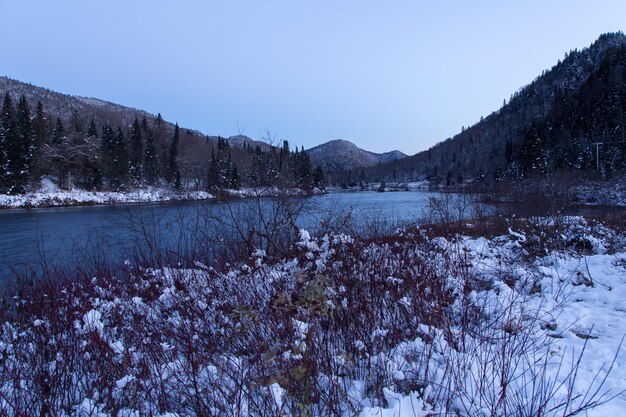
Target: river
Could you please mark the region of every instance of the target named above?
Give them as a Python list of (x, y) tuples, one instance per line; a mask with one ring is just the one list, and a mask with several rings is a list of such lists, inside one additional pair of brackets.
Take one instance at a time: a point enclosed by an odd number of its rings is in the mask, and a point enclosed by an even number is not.
[[(116, 205), (29, 209), (12, 209), (0, 211), (0, 283), (6, 283), (25, 273), (35, 273), (67, 266), (74, 268), (94, 269), (100, 265), (121, 263), (140, 254), (144, 262), (156, 261), (151, 256), (158, 252), (183, 254), (197, 253), (204, 248), (203, 255), (208, 256), (207, 248), (223, 239), (224, 227), (216, 227), (216, 220), (226, 223), (246, 217), (258, 209), (256, 200), (241, 200), (227, 203), (206, 202), (168, 202)], [(314, 232), (330, 222), (343, 231), (359, 233), (368, 227), (374, 231), (388, 231), (400, 224), (417, 221), (425, 216), (429, 198), (439, 194), (422, 191), (376, 193), (349, 191), (332, 193), (305, 198), (296, 221), (297, 226)], [(260, 203), (264, 211), (273, 210), (267, 199)]]

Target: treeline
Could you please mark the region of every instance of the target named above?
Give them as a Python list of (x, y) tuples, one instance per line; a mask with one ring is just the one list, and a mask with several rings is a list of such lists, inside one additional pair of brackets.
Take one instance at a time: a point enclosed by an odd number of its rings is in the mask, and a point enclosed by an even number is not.
[[(285, 139), (281, 148), (272, 147), (267, 151), (263, 151), (258, 144), (254, 148), (249, 144), (245, 144), (246, 158), (248, 167), (246, 176), (243, 180), (247, 186), (256, 187), (298, 188), (308, 191), (315, 187), (325, 187), (324, 172), (318, 165), (313, 171), (310, 159), (304, 148), (290, 150), (289, 143)], [(227, 140), (218, 137), (216, 149), (212, 150), (209, 162), (206, 183), (206, 191), (215, 191), (221, 189), (238, 189), (242, 182), (241, 174), (231, 155), (231, 148)]]
[(518, 169), (526, 176), (564, 170), (596, 170), (606, 178), (626, 168), (626, 45), (622, 44), (620, 47), (607, 52), (597, 71), (590, 76), (580, 90), (571, 94), (558, 88), (553, 106), (545, 119), (536, 122), (524, 132), (519, 148), (507, 141), (506, 155), (507, 169)]
[(348, 173), (343, 180), (354, 183), (385, 180), (401, 182), (428, 179), (435, 183), (447, 185), (468, 181), (477, 182), (488, 182), (544, 176), (554, 172), (578, 172), (583, 171), (604, 177), (609, 177), (626, 169), (624, 139), (626, 128), (626, 78), (624, 58), (626, 36), (620, 32), (604, 34), (588, 48), (571, 51), (550, 70), (545, 71), (532, 82), (505, 100), (502, 107), (471, 126), (461, 128), (461, 132), (423, 152), (394, 162)]
[(324, 175), (321, 168), (312, 169), (310, 160), (304, 151), (289, 150), (288, 141), (283, 142), (283, 148), (267, 147), (264, 151), (257, 145), (254, 149), (248, 144), (232, 153), (227, 140), (220, 137), (215, 140), (208, 137), (202, 142), (196, 140), (181, 144), (181, 136), (186, 137), (176, 124), (173, 129), (159, 115), (150, 122), (145, 116), (140, 120), (136, 116), (131, 126), (116, 125), (92, 117), (86, 127), (77, 122), (66, 127), (60, 118), (46, 112), (40, 100), (32, 110), (24, 95), (15, 103), (8, 91), (4, 96), (0, 118), (0, 192), (14, 194), (23, 193), (36, 187), (43, 176), (53, 177), (61, 188), (70, 189), (75, 186), (88, 190), (124, 190), (149, 186), (168, 187), (174, 189), (204, 189), (214, 192), (220, 189), (236, 189), (243, 186), (269, 186), (287, 188), (299, 187), (307, 191), (324, 185)]

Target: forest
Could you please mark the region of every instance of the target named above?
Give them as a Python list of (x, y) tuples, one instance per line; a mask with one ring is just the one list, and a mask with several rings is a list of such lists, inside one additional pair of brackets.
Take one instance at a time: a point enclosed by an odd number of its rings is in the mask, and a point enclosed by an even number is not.
[[(75, 186), (88, 190), (110, 190), (121, 191), (149, 186), (169, 187), (175, 190), (191, 189), (215, 192), (224, 189), (237, 189), (241, 187), (261, 187), (298, 188), (308, 192), (324, 185), (324, 174), (320, 167), (313, 169), (309, 158), (302, 148), (291, 150), (288, 141), (283, 141), (282, 147), (254, 145), (244, 142), (240, 148), (232, 149), (227, 139), (219, 137), (215, 140), (206, 137), (204, 143), (190, 140), (176, 124), (172, 130), (159, 113), (151, 124), (145, 116), (140, 121), (136, 116), (130, 126), (114, 125), (105, 120), (98, 124), (93, 116), (85, 127), (77, 118), (73, 124), (64, 124), (61, 118), (46, 112), (40, 100), (33, 108), (23, 94), (15, 103), (8, 91), (4, 96), (0, 118), (0, 193), (19, 194), (35, 188), (43, 176), (55, 178), (61, 188), (70, 189)], [(211, 155), (203, 161), (192, 161), (179, 151), (192, 147), (185, 154)], [(188, 142), (181, 144), (181, 136)]]
[(484, 117), (471, 126), (463, 126), (459, 134), (440, 142), (429, 149), (409, 157), (367, 168), (345, 171), (338, 181), (353, 185), (365, 181), (381, 181), (404, 182), (428, 179), (431, 184), (447, 186), (469, 182), (487, 184), (496, 182), (526, 179), (541, 179), (555, 173), (584, 173), (585, 177), (612, 178), (626, 171), (626, 38), (622, 32), (602, 34), (590, 47), (566, 53), (563, 59), (505, 100), (501, 108)]

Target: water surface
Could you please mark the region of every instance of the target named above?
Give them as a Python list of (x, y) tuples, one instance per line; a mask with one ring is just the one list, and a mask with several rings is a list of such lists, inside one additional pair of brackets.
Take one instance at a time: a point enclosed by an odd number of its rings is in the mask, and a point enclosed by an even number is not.
[[(186, 251), (211, 242), (222, 230), (216, 230), (213, 217), (218, 217), (227, 222), (232, 222), (239, 217), (245, 217), (258, 208), (255, 201), (238, 201), (225, 203), (206, 202), (166, 202), (116, 205), (2, 210), (0, 214), (0, 279), (10, 279), (16, 272), (39, 271), (54, 266), (73, 265), (105, 263), (120, 263), (140, 251), (147, 252), (146, 242), (163, 246), (152, 250), (166, 249), (171, 252)], [(367, 227), (387, 230), (405, 222), (414, 222), (424, 215), (429, 198), (438, 194), (421, 191), (395, 192), (363, 192), (347, 191), (306, 198), (304, 207), (296, 221), (297, 226), (316, 232), (325, 221), (347, 222), (342, 227), (348, 231), (357, 231)], [(261, 202), (261, 209), (266, 210), (267, 203)]]

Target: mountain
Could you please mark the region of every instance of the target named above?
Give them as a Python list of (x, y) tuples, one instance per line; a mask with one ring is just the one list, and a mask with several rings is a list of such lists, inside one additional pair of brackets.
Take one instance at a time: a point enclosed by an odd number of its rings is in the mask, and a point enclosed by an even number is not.
[(361, 149), (351, 142), (344, 140), (333, 140), (306, 150), (310, 158), (313, 166), (321, 166), (324, 171), (328, 173), (332, 173), (351, 170), (363, 167), (370, 167), (376, 165), (398, 160), (407, 156), (405, 154), (397, 150), (380, 154)]
[(91, 190), (127, 190), (150, 186), (168, 187), (177, 189), (218, 191), (243, 186), (297, 187), (306, 191), (323, 184), (323, 174), (312, 169), (308, 155), (290, 150), (285, 144), (280, 148), (239, 135), (227, 139), (217, 136), (207, 136), (195, 130), (181, 128), (158, 115), (97, 99), (68, 95), (0, 76), (0, 95), (2, 99), (0, 115), (0, 193), (18, 194), (37, 188), (42, 177), (48, 177), (64, 188), (78, 187)]
[[(145, 119), (149, 126), (153, 128), (155, 147), (163, 153), (168, 146), (174, 132), (175, 124), (162, 119), (160, 115), (155, 115), (144, 111), (98, 99), (64, 94), (27, 83), (0, 76), (0, 93), (3, 97), (6, 92), (17, 102), (20, 97), (24, 96), (33, 110), (40, 101), (46, 114), (46, 121), (48, 129), (59, 120), (67, 132), (86, 132), (92, 119), (99, 128), (105, 125), (118, 126), (128, 134), (135, 119), (141, 120)], [(188, 161), (184, 168), (185, 174), (199, 170), (201, 165), (206, 164), (212, 148), (217, 142), (217, 138), (210, 138), (196, 130), (188, 129), (180, 129), (180, 135), (179, 154)]]
[[(106, 122), (113, 125), (130, 126), (136, 117), (140, 120), (145, 116), (149, 122), (154, 122), (158, 116), (144, 111), (94, 98), (68, 95), (50, 90), (46, 88), (35, 86), (31, 84), (11, 79), (5, 76), (0, 76), (0, 93), (8, 92), (17, 101), (18, 97), (23, 96), (33, 105), (40, 101), (48, 113), (61, 120), (64, 125), (86, 128), (93, 117), (97, 121)], [(194, 130), (193, 135), (205, 137)], [(165, 122), (173, 130), (174, 124)]]
[(499, 109), (453, 137), (415, 155), (365, 170), (365, 177), (370, 180), (390, 179), (394, 177), (401, 181), (424, 179), (449, 183), (470, 179), (479, 181), (509, 179), (545, 175), (551, 172), (579, 170), (598, 171), (603, 175), (626, 170), (626, 37), (620, 32), (601, 35), (597, 41), (587, 48), (571, 51), (548, 71), (544, 72), (528, 85), (513, 94), (508, 102)]
[(227, 138), (228, 143), (231, 147), (244, 148), (250, 148), (254, 149), (258, 146), (262, 151), (266, 152), (270, 151), (274, 146), (265, 142), (252, 139), (250, 137), (243, 135), (236, 135)]

